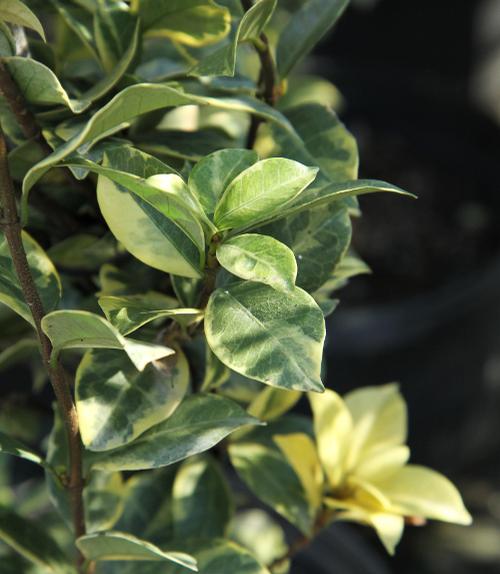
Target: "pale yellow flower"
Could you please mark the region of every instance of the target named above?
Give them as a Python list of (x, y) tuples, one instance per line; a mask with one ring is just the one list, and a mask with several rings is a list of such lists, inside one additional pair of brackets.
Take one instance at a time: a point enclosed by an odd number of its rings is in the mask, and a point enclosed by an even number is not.
[(358, 389), (343, 397), (328, 389), (324, 394), (311, 393), (309, 397), (313, 411), (316, 443), (307, 435), (299, 434), (275, 436), (276, 441), (297, 474), (308, 497), (309, 502), (316, 512), (325, 507), (334, 510), (336, 518), (364, 523), (373, 527), (389, 553), (392, 554), (403, 533), (405, 518), (419, 519), (433, 519), (465, 525), (473, 522), (459, 493), (452, 483), (441, 474), (426, 467), (408, 464), (410, 452), (405, 444), (407, 436), (407, 406), (396, 384)]

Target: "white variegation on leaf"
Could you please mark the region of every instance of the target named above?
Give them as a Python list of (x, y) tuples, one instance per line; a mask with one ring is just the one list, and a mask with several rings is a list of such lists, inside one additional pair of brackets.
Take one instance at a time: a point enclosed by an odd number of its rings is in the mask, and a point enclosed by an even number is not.
[(244, 282), (231, 287), (218, 289), (212, 294), (206, 310), (205, 321), (205, 331), (208, 343), (213, 351), (222, 362), (235, 371), (247, 377), (274, 386), (295, 390), (323, 392), (320, 374), (325, 328), (323, 314), (310, 295), (296, 287), (284, 296), (270, 287), (259, 283)]
[(237, 149), (224, 149), (212, 153), (200, 160), (194, 167), (189, 176), (188, 184), (190, 189), (196, 196), (203, 207), (207, 215), (212, 218), (218, 201), (231, 181), (243, 171), (258, 161), (258, 156), (253, 150)]
[(156, 546), (148, 542), (126, 533), (114, 531), (99, 533), (85, 535), (78, 538), (76, 544), (84, 556), (91, 561), (162, 561), (173, 562), (182, 566), (191, 571), (197, 571), (197, 564), (195, 559), (191, 556), (183, 552), (167, 551), (163, 551)]
[(239, 174), (228, 186), (217, 204), (214, 216), (214, 221), (217, 227), (222, 230), (243, 227), (256, 224), (265, 220), (278, 211), (285, 208), (290, 203), (315, 179), (318, 169), (303, 165), (298, 162), (284, 158), (270, 158), (258, 162)]
[(171, 417), (149, 429), (128, 445), (103, 453), (96, 453), (93, 459), (93, 466), (107, 470), (138, 470), (156, 468), (169, 465), (209, 449), (235, 430), (246, 425), (257, 425), (259, 421), (245, 412), (241, 407), (231, 400), (211, 394), (196, 394), (185, 398)]
[(92, 350), (85, 355), (78, 368), (76, 375), (76, 404), (83, 444), (90, 450), (97, 451), (110, 450), (131, 442), (149, 428), (168, 418), (180, 404), (188, 388), (190, 376), (188, 363), (182, 350), (177, 346), (174, 355), (148, 365), (142, 372), (137, 370), (125, 353), (114, 350), (102, 349)]
[(221, 265), (237, 277), (251, 281), (264, 283), (279, 291), (288, 292), (293, 291), (297, 274), (297, 264), (293, 252), (284, 244), (271, 237), (257, 234), (243, 234), (229, 239), (221, 244), (216, 251), (217, 258)]
[(203, 311), (199, 309), (177, 307), (177, 301), (170, 297), (157, 293), (152, 292), (140, 295), (116, 296), (101, 296), (98, 301), (101, 308), (112, 325), (116, 327), (122, 335), (127, 335), (147, 324), (162, 319), (171, 319), (186, 327), (201, 320), (203, 316)]
[(46, 315), (42, 321), (42, 328), (51, 341), (53, 347), (52, 360), (55, 360), (63, 349), (117, 349), (125, 352), (139, 371), (143, 370), (150, 362), (161, 359), (173, 354), (174, 350), (162, 345), (153, 344), (124, 337), (106, 320), (98, 315), (84, 311), (64, 310), (66, 311), (55, 311)]

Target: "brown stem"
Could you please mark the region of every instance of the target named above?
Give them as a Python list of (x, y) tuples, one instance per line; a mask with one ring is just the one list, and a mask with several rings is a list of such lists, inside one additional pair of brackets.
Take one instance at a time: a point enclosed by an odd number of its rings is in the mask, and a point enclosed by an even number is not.
[[(4, 97), (12, 112), (26, 139), (35, 141), (40, 148), (44, 156), (50, 155), (53, 151), (44, 138), (34, 115), (28, 108), (25, 98), (5, 65), (4, 61), (0, 57), (0, 92)], [(69, 186), (85, 194), (95, 203), (95, 194), (88, 189), (82, 182), (75, 181), (67, 169), (63, 169), (64, 176)]]
[[(277, 94), (276, 87), (277, 83), (275, 63), (271, 51), (269, 41), (265, 33), (261, 33), (258, 40), (254, 44), (256, 50), (260, 60), (261, 68), (258, 82), (259, 88), (259, 95), (265, 102), (271, 106), (275, 106), (277, 99)], [(255, 143), (258, 129), (263, 120), (252, 115), (247, 141), (247, 148), (252, 149)], [(253, 6), (252, 0), (242, 0), (242, 6), (246, 12)]]
[(219, 265), (216, 255), (216, 250), (217, 246), (220, 241), (220, 238), (217, 234), (212, 237), (207, 256), (207, 260), (205, 268), (205, 275), (203, 289), (200, 296), (199, 309), (205, 309), (208, 303), (208, 301), (212, 293), (215, 289), (216, 284), (217, 272)]
[(279, 567), (283, 566), (288, 561), (294, 558), (298, 553), (309, 545), (314, 538), (330, 521), (333, 515), (331, 511), (324, 511), (318, 516), (313, 529), (313, 534), (310, 536), (303, 535), (297, 538), (290, 546), (284, 555), (274, 560), (268, 568), (272, 572)]
[[(0, 199), (2, 210), (2, 227), (9, 249), (14, 267), (25, 301), (29, 307), (40, 344), (42, 357), (62, 413), (68, 439), (70, 472), (68, 488), (71, 503), (75, 536), (79, 537), (85, 533), (82, 492), (83, 487), (81, 451), (81, 444), (77, 414), (68, 382), (62, 368), (59, 363), (52, 367), (50, 361), (52, 350), (52, 344), (43, 331), (41, 324), (45, 312), (30, 269), (22, 240), (22, 231), (18, 215), (13, 182), (9, 171), (7, 155), (7, 146), (3, 133), (0, 128)], [(82, 557), (78, 553), (78, 567), (82, 562)]]
[(43, 138), (35, 118), (27, 106), (23, 95), (7, 69), (1, 58), (0, 61), (0, 91), (6, 100), (20, 127), (26, 139), (36, 141), (45, 155), (52, 153), (51, 148)]

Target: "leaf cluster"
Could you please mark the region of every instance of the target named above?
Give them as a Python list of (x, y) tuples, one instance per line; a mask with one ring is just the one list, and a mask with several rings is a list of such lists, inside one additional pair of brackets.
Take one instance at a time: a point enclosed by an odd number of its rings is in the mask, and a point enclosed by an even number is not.
[[(333, 520), (343, 518), (382, 527), (351, 492), (352, 473), (340, 470), (334, 448), (351, 449), (357, 446), (337, 429), (344, 417), (322, 383), (325, 318), (337, 307), (337, 292), (353, 276), (370, 271), (351, 249), (352, 218), (361, 215), (356, 196), (377, 192), (410, 195), (385, 181), (359, 180), (357, 142), (336, 114), (337, 90), (323, 79), (300, 74), (299, 64), (341, 16), (349, 0), (261, 1), (220, 0), (0, 0), (0, 124), (9, 149), (2, 177), (13, 181), (24, 231), (16, 252), (7, 226), (0, 235), (0, 373), (22, 368), (32, 375), (17, 404), (0, 412), (0, 452), (40, 466), (42, 473), (31, 480), (27, 501), (15, 491), (0, 488), (0, 559), (18, 572), (176, 573), (194, 569), (206, 574), (276, 574), (288, 572), (291, 557), (282, 529), (283, 518), (309, 538)], [(32, 414), (53, 374), (62, 373), (74, 404), (61, 402)], [(44, 317), (37, 317), (19, 271), (19, 254), (25, 253), (33, 290), (39, 294)], [(235, 496), (233, 471), (270, 510), (264, 513), (251, 495)], [(81, 447), (78, 454), (64, 432), (73, 408)], [(315, 419), (291, 412), (304, 394), (309, 394)], [(0, 458), (0, 478), (9, 481), (18, 467), (7, 457)], [(82, 532), (75, 530), (75, 495), (83, 503)], [(81, 460), (81, 487), (72, 483), (76, 457)], [(385, 514), (410, 512), (408, 504), (402, 511), (383, 506)], [(452, 491), (449, 504), (458, 506), (459, 495)], [(337, 488), (350, 488), (348, 501)]]

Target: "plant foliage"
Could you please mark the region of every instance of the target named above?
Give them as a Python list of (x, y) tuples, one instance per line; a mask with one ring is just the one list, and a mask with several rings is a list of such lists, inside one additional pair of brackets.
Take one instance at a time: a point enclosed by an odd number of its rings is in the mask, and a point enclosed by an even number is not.
[[(10, 573), (123, 573), (284, 574), (293, 558), (283, 535), (283, 520), (293, 524), (307, 540), (334, 521), (345, 520), (372, 526), (391, 554), (402, 535), (405, 520), (437, 519), (467, 525), (471, 520), (454, 486), (439, 473), (408, 463), (406, 405), (396, 385), (354, 390), (343, 398), (324, 387), (322, 364), (326, 316), (334, 311), (340, 286), (368, 268), (351, 250), (351, 218), (360, 216), (357, 196), (377, 192), (411, 195), (383, 181), (359, 180), (357, 143), (333, 109), (337, 91), (328, 81), (303, 75), (299, 65), (347, 8), (348, 0), (49, 0), (0, 0), (0, 198), (2, 210), (0, 245), (0, 376), (15, 377), (18, 396), (0, 414), (0, 499), (0, 561)], [(312, 416), (290, 412), (304, 396), (309, 400)], [(5, 485), (21, 475), (31, 478), (14, 491)], [(234, 495), (234, 482), (240, 480), (249, 487), (244, 497)], [(54, 411), (46, 388), (50, 380), (57, 396)], [(250, 509), (263, 503), (269, 512)]]

